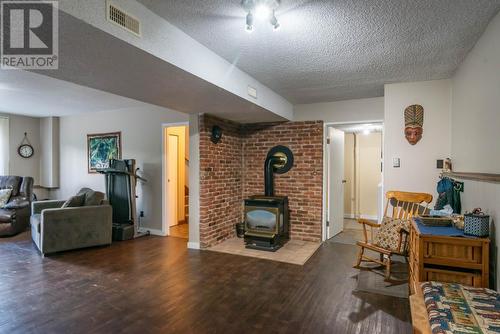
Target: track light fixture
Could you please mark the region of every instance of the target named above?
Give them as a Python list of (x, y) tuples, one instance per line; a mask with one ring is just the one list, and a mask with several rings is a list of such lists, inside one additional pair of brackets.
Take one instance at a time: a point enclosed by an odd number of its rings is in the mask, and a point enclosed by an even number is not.
[(248, 32), (252, 32), (253, 30), (253, 15), (250, 11), (247, 15), (246, 20), (246, 31)]
[(266, 20), (272, 25), (274, 30), (277, 30), (280, 26), (280, 25), (276, 16), (276, 11), (280, 4), (281, 0), (242, 0), (241, 4), (244, 9), (247, 13), (246, 20), (246, 30), (251, 33), (254, 29), (254, 15), (259, 20)]
[(272, 15), (270, 21), (271, 25), (272, 25), (274, 30), (278, 30), (280, 26), (280, 25), (277, 19), (275, 14), (275, 10), (273, 10)]

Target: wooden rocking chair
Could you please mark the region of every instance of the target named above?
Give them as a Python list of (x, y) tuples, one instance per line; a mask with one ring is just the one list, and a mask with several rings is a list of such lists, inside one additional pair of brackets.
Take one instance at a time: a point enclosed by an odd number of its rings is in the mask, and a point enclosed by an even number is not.
[[(429, 205), (433, 198), (432, 195), (425, 193), (417, 193), (394, 191), (390, 191), (385, 194), (387, 201), (384, 212), (384, 222), (388, 219), (394, 222), (399, 222), (398, 227), (398, 234), (397, 247), (392, 249), (379, 246), (375, 241), (374, 236), (374, 228), (376, 233), (380, 232), (379, 228), (383, 225), (364, 219), (358, 219), (358, 223), (362, 224), (363, 228), (364, 240), (356, 243), (360, 247), (357, 262), (354, 267), (359, 269), (362, 261), (374, 262), (386, 267), (385, 278), (386, 281), (391, 281), (391, 256), (396, 255), (407, 256), (409, 231), (404, 228), (404, 221), (409, 221), (414, 217), (427, 213)], [(379, 259), (368, 257), (364, 253), (366, 249), (379, 253)], [(368, 237), (367, 227), (370, 227), (370, 240)]]

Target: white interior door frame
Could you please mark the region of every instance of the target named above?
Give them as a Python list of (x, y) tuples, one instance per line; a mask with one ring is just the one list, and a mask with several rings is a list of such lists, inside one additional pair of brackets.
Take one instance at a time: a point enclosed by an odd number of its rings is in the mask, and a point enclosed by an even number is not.
[[(377, 123), (384, 123), (384, 120), (377, 120), (350, 121), (340, 122), (324, 122), (323, 127), (323, 196), (322, 203), (323, 201), (322, 210), (322, 241), (327, 241), (327, 229), (328, 207), (327, 195), (328, 183), (328, 170), (329, 166), (327, 157), (328, 151), (327, 141), (328, 137), (328, 128), (331, 127), (335, 128), (335, 126), (341, 125), (354, 124)], [(383, 143), (384, 138), (382, 138), (382, 147)], [(382, 167), (385, 168), (385, 166)]]
[(185, 126), (189, 127), (189, 122), (176, 122), (174, 123), (163, 123), (161, 130), (162, 152), (162, 226), (161, 235), (165, 236), (169, 236), (169, 227), (167, 223), (167, 207), (166, 203), (168, 199), (168, 188), (166, 175), (167, 169), (166, 162), (167, 158), (166, 151), (166, 140), (167, 138), (166, 129), (170, 127), (174, 127)]

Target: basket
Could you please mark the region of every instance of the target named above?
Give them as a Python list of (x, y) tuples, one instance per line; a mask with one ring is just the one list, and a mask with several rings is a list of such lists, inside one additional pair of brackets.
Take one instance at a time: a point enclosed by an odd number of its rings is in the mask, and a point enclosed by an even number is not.
[(474, 213), (468, 213), (464, 215), (464, 234), (479, 237), (485, 237), (489, 235), (489, 216), (479, 211)]

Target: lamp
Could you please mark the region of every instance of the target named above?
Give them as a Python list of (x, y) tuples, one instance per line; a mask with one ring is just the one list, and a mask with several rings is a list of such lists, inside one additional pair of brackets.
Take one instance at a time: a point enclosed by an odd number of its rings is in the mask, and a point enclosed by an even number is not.
[(278, 0), (242, 0), (241, 4), (243, 8), (247, 13), (246, 20), (246, 30), (249, 32), (253, 31), (254, 27), (254, 15), (259, 20), (268, 20), (271, 25), (272, 25), (274, 30), (277, 30), (280, 26), (280, 25), (276, 16), (276, 11), (282, 1)]

